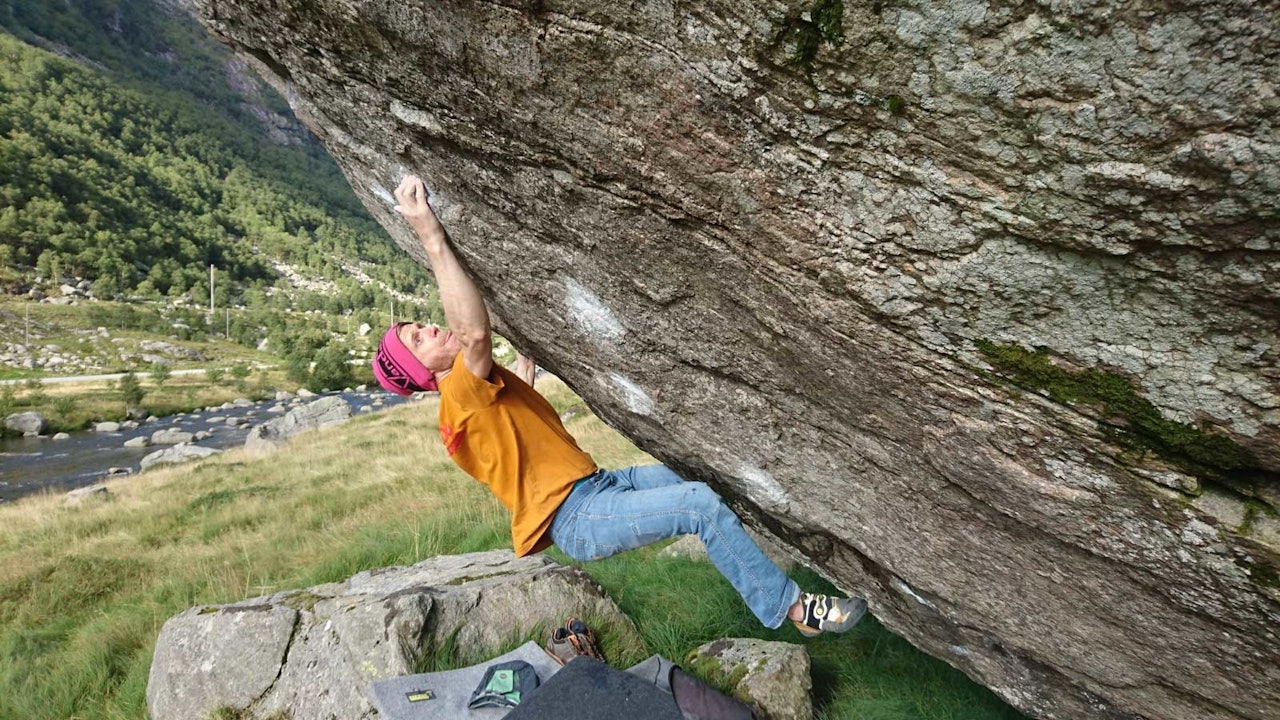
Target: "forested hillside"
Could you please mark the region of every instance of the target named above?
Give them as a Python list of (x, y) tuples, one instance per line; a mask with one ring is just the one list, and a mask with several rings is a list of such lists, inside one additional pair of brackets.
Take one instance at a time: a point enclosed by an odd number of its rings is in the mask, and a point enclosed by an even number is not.
[(297, 266), (303, 274), (335, 280), (338, 290), (327, 298), (335, 308), (371, 307), (380, 293), (343, 274), (342, 266), (360, 266), (366, 274), (402, 292), (425, 295), (427, 276), (394, 246), (358, 203), (341, 174), (316, 143), (284, 116), (288, 107), (266, 87), (252, 78), (181, 9), (142, 0), (79, 0), (63, 3), (23, 0), (0, 7), (0, 21), (13, 35), (0, 35), (0, 268), (24, 268), (48, 279), (61, 274), (90, 278), (96, 298), (130, 295), (208, 297), (208, 265), (218, 267), (220, 304), (276, 283), (272, 260)]

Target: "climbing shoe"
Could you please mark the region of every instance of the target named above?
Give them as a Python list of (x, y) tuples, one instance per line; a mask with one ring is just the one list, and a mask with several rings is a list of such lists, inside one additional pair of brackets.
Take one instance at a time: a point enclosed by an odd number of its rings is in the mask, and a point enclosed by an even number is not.
[(579, 656), (586, 656), (604, 662), (595, 633), (580, 620), (576, 618), (569, 618), (564, 625), (553, 630), (550, 639), (545, 647), (546, 652), (554, 659), (562, 665)]
[(806, 637), (815, 637), (824, 632), (842, 633), (848, 631), (861, 620), (867, 609), (867, 603), (859, 598), (838, 598), (812, 593), (802, 593), (799, 599), (804, 613), (804, 620), (792, 620), (799, 632)]

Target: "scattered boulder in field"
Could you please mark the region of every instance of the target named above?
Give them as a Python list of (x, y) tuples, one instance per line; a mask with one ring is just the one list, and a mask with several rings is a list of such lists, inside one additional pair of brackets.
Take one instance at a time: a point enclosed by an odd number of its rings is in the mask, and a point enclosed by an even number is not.
[(366, 336), (371, 332), (372, 328), (368, 323), (362, 323), (358, 329), (358, 335), (362, 337)]
[(614, 641), (602, 649), (607, 653), (641, 647), (634, 625), (586, 574), (539, 554), (517, 559), (508, 549), (457, 556), (435, 557), (412, 566), (366, 571), (343, 582), (284, 592), (227, 605), (194, 607), (166, 621), (157, 640), (146, 693), (151, 720), (205, 720), (215, 708), (228, 708), (243, 717), (263, 718), (286, 712), (293, 720), (376, 717), (365, 690), (371, 681), (412, 673), (419, 660), (450, 647), (461, 649), (460, 660), (476, 663), (494, 655), (515, 637), (540, 637), (545, 628), (561, 624), (567, 616), (588, 617)]
[(109, 493), (106, 485), (98, 484), (76, 489), (68, 492), (64, 500), (64, 506), (76, 506), (88, 501), (104, 501), (108, 499)]
[(31, 411), (11, 414), (5, 417), (4, 426), (6, 430), (25, 435), (29, 433), (42, 434), (48, 430), (48, 421), (41, 414)]
[(150, 414), (146, 408), (134, 406), (136, 407), (129, 407), (126, 411), (126, 415), (128, 419), (137, 422), (145, 421)]
[(344, 422), (351, 417), (351, 406), (340, 397), (334, 396), (320, 399), (289, 411), (284, 416), (270, 420), (251, 429), (245, 443), (246, 450), (258, 451), (271, 449), (284, 443), (287, 438), (302, 432)]
[[(145, 340), (139, 343), (139, 349), (146, 352), (153, 353), (160, 353), (167, 356), (192, 360), (197, 361), (204, 361), (205, 357), (199, 351), (175, 345), (168, 342)], [(163, 361), (163, 357), (159, 360)]]
[(727, 680), (733, 696), (752, 707), (758, 720), (811, 720), (813, 716), (811, 693), (810, 659), (806, 649), (798, 644), (743, 638), (726, 638), (702, 645), (689, 655), (687, 665), (714, 682)]
[(201, 446), (184, 444), (158, 451), (145, 456), (140, 462), (141, 467), (144, 471), (157, 465), (179, 463), (204, 458), (221, 452), (215, 449)]
[(157, 431), (151, 435), (151, 443), (155, 445), (174, 445), (182, 443), (188, 443), (194, 441), (194, 433), (183, 431), (176, 428), (168, 428), (166, 429)]

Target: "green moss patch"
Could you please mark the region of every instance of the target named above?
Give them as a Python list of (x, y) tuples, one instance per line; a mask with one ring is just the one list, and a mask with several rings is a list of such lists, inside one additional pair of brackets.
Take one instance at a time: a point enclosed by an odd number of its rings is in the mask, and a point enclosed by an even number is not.
[(809, 8), (808, 19), (801, 17), (788, 17), (783, 23), (777, 38), (785, 42), (794, 42), (795, 48), (787, 63), (802, 67), (807, 74), (811, 73), (814, 61), (821, 47), (824, 43), (832, 47), (840, 47), (844, 41), (843, 24), (844, 6), (842, 0), (818, 0)]
[(975, 344), (984, 357), (1003, 376), (1020, 386), (1047, 393), (1050, 398), (1063, 404), (1093, 406), (1100, 411), (1101, 421), (1114, 437), (1128, 445), (1151, 450), (1165, 460), (1193, 474), (1224, 479), (1244, 471), (1256, 470), (1259, 465), (1250, 451), (1227, 438), (1209, 433), (1190, 425), (1166, 419), (1151, 402), (1139, 395), (1132, 382), (1120, 374), (1093, 368), (1073, 372), (1054, 365), (1045, 349), (1029, 350), (1013, 344), (1002, 345), (978, 339)]

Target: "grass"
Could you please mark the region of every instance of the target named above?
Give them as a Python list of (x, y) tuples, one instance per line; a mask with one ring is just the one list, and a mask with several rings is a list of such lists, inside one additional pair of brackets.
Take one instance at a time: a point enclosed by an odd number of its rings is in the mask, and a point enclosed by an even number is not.
[[(209, 360), (203, 361), (175, 358), (167, 361), (175, 369), (204, 367), (213, 363), (222, 366), (280, 363), (278, 357), (220, 338), (221, 327), (215, 323), (205, 340), (180, 340), (168, 333), (161, 334), (133, 329), (120, 329), (107, 320), (95, 321), (94, 312), (104, 313), (121, 308), (131, 308), (141, 313), (155, 312), (155, 305), (81, 301), (77, 306), (37, 303), (21, 298), (0, 295), (0, 343), (26, 344), (28, 318), (31, 332), (30, 345), (34, 347), (57, 345), (62, 353), (95, 360), (103, 369), (75, 373), (6, 368), (0, 376), (0, 380), (61, 374), (93, 374), (123, 372), (132, 368), (118, 358), (121, 353), (140, 354), (139, 344), (146, 340), (157, 340), (201, 352)], [(97, 327), (107, 327), (110, 338), (98, 336)], [(146, 367), (132, 367), (137, 372), (145, 372)]]
[[(30, 378), (19, 385), (0, 386), (0, 417), (15, 412), (36, 411), (49, 420), (51, 432), (69, 432), (85, 428), (95, 422), (124, 420), (127, 406), (117, 386), (118, 381), (90, 381), (74, 383), (45, 383)], [(264, 399), (274, 396), (275, 389), (295, 391), (299, 385), (286, 379), (283, 370), (257, 370), (243, 384), (228, 376), (216, 383), (209, 382), (203, 373), (172, 376), (158, 387), (147, 373), (136, 374), (145, 393), (140, 405), (159, 417), (222, 404), (237, 398)]]
[[(508, 515), (486, 490), (456, 469), (442, 451), (435, 428), (435, 404), (430, 400), (352, 419), (348, 424), (297, 437), (277, 454), (259, 459), (232, 451), (195, 464), (163, 469), (108, 483), (112, 493), (109, 501), (65, 509), (59, 496), (37, 496), (0, 507), (0, 717), (17, 720), (52, 718), (108, 719), (145, 717), (145, 688), (155, 639), (164, 620), (193, 605), (222, 603), (343, 579), (364, 569), (413, 563), (429, 556), (509, 547)], [(1021, 717), (987, 691), (869, 621), (848, 635), (803, 641), (812, 653), (818, 716), (826, 718), (973, 720)], [(678, 662), (699, 644), (724, 636), (750, 636), (801, 642), (795, 630), (767, 631), (757, 625), (730, 586), (706, 563), (659, 556), (653, 547), (583, 566), (636, 622), (646, 648), (617, 648), (606, 635), (605, 650), (619, 666), (657, 651)], [(649, 461), (647, 457), (589, 413), (570, 419), (568, 427), (600, 464), (612, 467)], [(557, 380), (538, 383), (560, 409), (580, 402)], [(446, 648), (435, 648), (423, 667), (450, 667), (467, 660)], [(796, 576), (806, 588), (823, 587), (819, 578), (802, 572)]]

